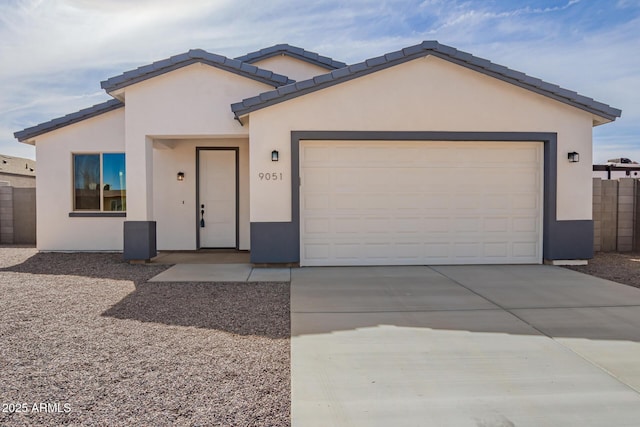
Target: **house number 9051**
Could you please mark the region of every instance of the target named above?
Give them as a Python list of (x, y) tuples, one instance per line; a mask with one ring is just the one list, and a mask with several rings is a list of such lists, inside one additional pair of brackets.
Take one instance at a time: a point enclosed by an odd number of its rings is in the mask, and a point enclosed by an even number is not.
[(260, 172), (258, 175), (260, 180), (270, 181), (274, 181), (283, 180), (283, 174), (281, 173), (274, 173), (276, 172), (268, 173)]

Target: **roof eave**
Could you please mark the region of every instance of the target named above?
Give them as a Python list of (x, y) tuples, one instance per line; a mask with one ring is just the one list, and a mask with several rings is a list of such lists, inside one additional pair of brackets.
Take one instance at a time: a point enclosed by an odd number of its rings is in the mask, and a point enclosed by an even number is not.
[(207, 65), (264, 83), (275, 88), (295, 82), (286, 76), (271, 72), (249, 64), (244, 65), (239, 61), (213, 54), (200, 50), (191, 50), (185, 54), (177, 55), (124, 73), (110, 78), (101, 82), (101, 88), (110, 93), (115, 91), (163, 74), (197, 63), (201, 63)]
[(20, 142), (32, 145), (35, 145), (35, 137), (48, 133), (53, 131), (109, 112), (124, 107), (123, 103), (115, 99), (113, 99), (103, 103), (92, 106), (43, 123), (24, 129), (20, 131), (14, 132), (14, 137)]
[(345, 67), (347, 64), (319, 54), (314, 52), (286, 44), (278, 44), (273, 46), (261, 49), (236, 58), (235, 59), (251, 64), (273, 57), (283, 55), (289, 56), (314, 65), (318, 66), (327, 70), (333, 70)]
[[(304, 81), (295, 84), (296, 89), (292, 90), (285, 86), (258, 96), (249, 98), (232, 105), (232, 111), (239, 116), (243, 116), (257, 110), (341, 83), (406, 62), (431, 55), (465, 67), (534, 92), (585, 111), (612, 122), (621, 115), (621, 110), (603, 104), (572, 91), (567, 90), (483, 59), (433, 41), (428, 41), (418, 45), (413, 46), (356, 64)], [(562, 96), (552, 91), (554, 89), (568, 96)]]

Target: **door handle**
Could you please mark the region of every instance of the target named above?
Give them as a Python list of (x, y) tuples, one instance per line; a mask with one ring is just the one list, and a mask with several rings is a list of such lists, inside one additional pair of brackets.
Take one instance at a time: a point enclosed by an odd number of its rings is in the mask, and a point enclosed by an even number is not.
[(205, 205), (203, 204), (201, 204), (201, 212), (200, 210), (201, 216), (200, 223), (200, 227), (203, 228), (205, 227), (205, 222), (204, 217), (205, 209), (204, 211)]

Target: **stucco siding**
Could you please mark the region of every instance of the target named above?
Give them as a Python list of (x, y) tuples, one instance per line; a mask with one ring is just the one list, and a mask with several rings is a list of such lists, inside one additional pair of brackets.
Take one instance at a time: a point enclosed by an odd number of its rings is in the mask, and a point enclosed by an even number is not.
[[(285, 222), (291, 220), (290, 157), (291, 130), (443, 131), (462, 132), (554, 132), (558, 134), (557, 201), (557, 220), (591, 219), (591, 146), (592, 118), (590, 114), (545, 97), (432, 56), (418, 59), (251, 113), (251, 222)], [(260, 180), (258, 174), (261, 170), (281, 173), (287, 178), (277, 182)], [(568, 163), (565, 156), (568, 151), (578, 151), (581, 157), (580, 163)], [(280, 152), (280, 162), (270, 162), (270, 152), (275, 149)]]
[(197, 63), (139, 83), (126, 88), (126, 132), (127, 174), (129, 181), (128, 191), (130, 196), (128, 219), (145, 221), (154, 218), (153, 205), (153, 180), (152, 147), (153, 139), (160, 138), (219, 137), (246, 137), (248, 133), (248, 126), (242, 126), (235, 120), (230, 108), (231, 103), (267, 90), (272, 87), (247, 78), (206, 65)]
[[(250, 245), (249, 232), (249, 141), (245, 139), (205, 139), (173, 140), (168, 142), (166, 147), (157, 144), (153, 152), (154, 172), (153, 193), (154, 207), (154, 217), (157, 222), (157, 242), (159, 250), (196, 250), (197, 217), (196, 199), (196, 147), (239, 147), (239, 249), (248, 250)], [(177, 181), (177, 172), (185, 172), (185, 181)]]
[(122, 250), (123, 230), (122, 224), (125, 218), (87, 218), (69, 217), (69, 213), (73, 211), (73, 153), (124, 152), (124, 109), (118, 109), (36, 137), (36, 158), (41, 160), (38, 164), (36, 180), (37, 190), (36, 194), (37, 222), (37, 246), (39, 250), (100, 251), (110, 250), (117, 251)]

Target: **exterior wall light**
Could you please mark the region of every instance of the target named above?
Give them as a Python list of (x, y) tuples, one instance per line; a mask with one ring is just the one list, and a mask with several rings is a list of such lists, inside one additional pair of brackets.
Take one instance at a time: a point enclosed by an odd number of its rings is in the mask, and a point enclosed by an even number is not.
[(271, 153), (271, 160), (274, 161), (278, 161), (279, 159), (279, 152), (277, 150), (273, 150)]
[(177, 180), (180, 181), (184, 181), (185, 176), (184, 172), (178, 172), (177, 175)]
[(568, 154), (568, 158), (569, 162), (579, 162), (579, 153), (575, 152), (569, 152)]

